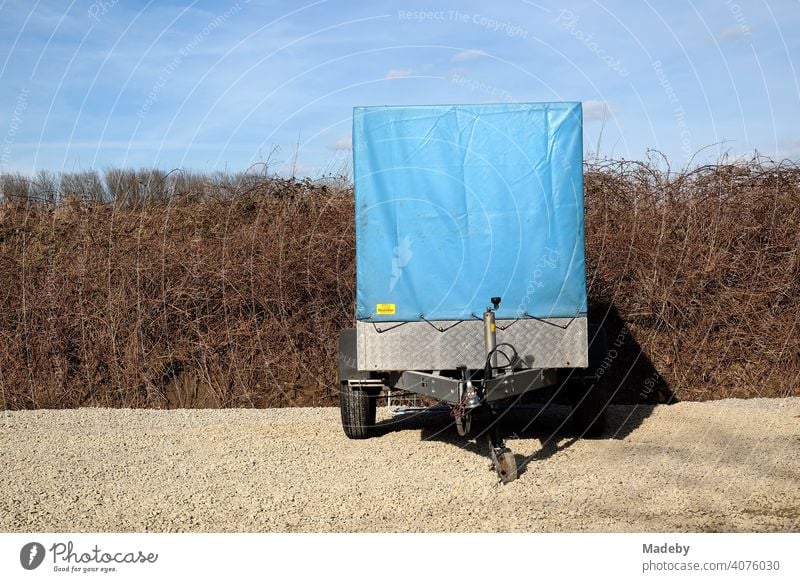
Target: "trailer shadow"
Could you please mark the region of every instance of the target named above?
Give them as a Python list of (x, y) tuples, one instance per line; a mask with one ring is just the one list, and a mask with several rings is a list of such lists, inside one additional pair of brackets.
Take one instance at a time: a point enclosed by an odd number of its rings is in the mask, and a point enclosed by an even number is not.
[[(678, 401), (667, 381), (661, 374), (648, 354), (636, 338), (637, 333), (631, 324), (636, 323), (636, 328), (640, 331), (659, 326), (654, 315), (636, 314), (624, 318), (613, 303), (595, 301), (589, 305), (589, 321), (603, 329), (606, 347), (600, 348), (599, 344), (593, 344), (600, 339), (595, 335), (590, 338), (590, 364), (596, 373), (604, 380), (607, 385), (611, 402), (619, 404), (671, 404)], [(601, 349), (592, 356), (591, 350), (594, 345)]]
[[(489, 418), (476, 418), (473, 422), (471, 434), (465, 437), (459, 435), (452, 419), (446, 411), (417, 411), (396, 416), (378, 423), (376, 427), (376, 436), (398, 431), (413, 430), (419, 431), (421, 441), (434, 441), (447, 443), (485, 458), (490, 459), (489, 429), (497, 422), (509, 448), (513, 451), (515, 440), (538, 440), (540, 448), (534, 454), (527, 456), (515, 453), (519, 474), (523, 473), (530, 464), (544, 461), (567, 449), (584, 437), (572, 428), (570, 419), (571, 409), (566, 406), (556, 404), (539, 408), (532, 406), (512, 408), (502, 412), (496, 421)], [(609, 405), (607, 430), (595, 440), (611, 439), (623, 440), (639, 427), (652, 412), (656, 405), (635, 404), (631, 405)]]

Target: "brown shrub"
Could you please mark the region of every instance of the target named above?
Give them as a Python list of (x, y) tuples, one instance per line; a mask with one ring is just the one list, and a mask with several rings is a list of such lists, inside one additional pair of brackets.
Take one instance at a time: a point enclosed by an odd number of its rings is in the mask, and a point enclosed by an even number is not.
[[(586, 173), (587, 272), (590, 302), (597, 317), (613, 305), (656, 371), (680, 399), (697, 400), (725, 397), (781, 396), (800, 393), (800, 256), (800, 169), (792, 165), (778, 165), (755, 160), (750, 163), (707, 166), (675, 176), (648, 165), (634, 162), (609, 162), (590, 167)], [(631, 370), (630, 366), (619, 366), (615, 380), (619, 383)], [(643, 379), (634, 374), (628, 380), (641, 394)]]
[(199, 183), (166, 197), (157, 193), (142, 199), (129, 172), (118, 181), (123, 186), (104, 203), (66, 193), (60, 203), (49, 205), (7, 198), (0, 209), (0, 288), (3, 292), (0, 319), (0, 386), (6, 408), (101, 406), (272, 406), (327, 403), (334, 396), (335, 336), (351, 320), (354, 271), (351, 194), (348, 189), (275, 179), (241, 180), (235, 191), (225, 196), (218, 180), (206, 185), (219, 196), (208, 196)]
[[(351, 324), (354, 300), (353, 194), (348, 184), (287, 180), (250, 174), (205, 176), (174, 172), (111, 170), (102, 179), (93, 171), (77, 175), (2, 176), (0, 212), (0, 385), (4, 408), (64, 408), (84, 405), (149, 407), (318, 405), (336, 402), (335, 360), (338, 330)], [(642, 396), (642, 374), (631, 374), (635, 362), (644, 356), (680, 399), (798, 395), (800, 362), (798, 241), (800, 236), (800, 169), (757, 161), (747, 164), (709, 166), (675, 176), (643, 162), (606, 162), (586, 167), (586, 241), (590, 307), (594, 318), (617, 313), (637, 351), (628, 351), (614, 369), (614, 382), (627, 385), (628, 397)]]

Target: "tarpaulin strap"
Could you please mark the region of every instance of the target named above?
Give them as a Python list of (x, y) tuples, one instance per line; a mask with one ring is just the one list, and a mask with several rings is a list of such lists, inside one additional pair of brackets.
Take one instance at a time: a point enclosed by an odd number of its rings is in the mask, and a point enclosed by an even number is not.
[(527, 311), (523, 314), (523, 318), (529, 319), (533, 319), (541, 322), (558, 328), (564, 330), (568, 328), (577, 318), (577, 316), (570, 319), (570, 320), (566, 325), (562, 326), (555, 323), (542, 318), (537, 317), (530, 315)]
[(435, 329), (440, 332), (445, 332), (457, 326), (464, 322), (464, 320), (457, 321), (451, 325), (446, 327), (441, 327), (437, 326), (432, 322), (424, 317), (421, 313), (420, 319), (428, 324)]
[[(502, 326), (496, 323), (497, 329), (504, 331), (506, 330), (522, 319), (533, 319), (558, 328), (561, 329), (567, 329), (576, 318), (572, 318), (569, 323), (564, 326), (562, 326), (542, 318), (532, 316), (527, 312), (525, 312), (522, 318), (516, 318), (509, 323), (508, 325)], [(482, 318), (478, 317), (474, 312), (470, 315), (477, 320), (482, 321)]]
[(372, 321), (372, 324), (376, 332), (379, 334), (395, 329), (408, 323), (410, 322), (401, 322), (397, 324), (390, 327), (381, 329), (382, 328), (378, 328), (376, 323)]
[(502, 326), (495, 324), (497, 328), (498, 329), (502, 331), (506, 330), (516, 323), (517, 322), (521, 320), (519, 319), (514, 319), (512, 322), (505, 326)]

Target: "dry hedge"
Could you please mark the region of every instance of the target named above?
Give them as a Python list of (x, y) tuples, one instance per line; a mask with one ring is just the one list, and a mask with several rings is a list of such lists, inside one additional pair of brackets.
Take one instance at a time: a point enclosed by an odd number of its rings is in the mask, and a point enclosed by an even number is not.
[[(321, 405), (336, 402), (335, 360), (338, 330), (351, 324), (354, 298), (353, 194), (348, 183), (286, 180), (253, 174), (204, 176), (177, 172), (111, 170), (102, 177), (94, 172), (56, 176), (42, 172), (32, 180), (15, 174), (0, 177), (0, 391), (5, 409), (90, 406), (140, 407)], [(675, 174), (653, 162), (604, 162), (586, 165), (586, 246), (591, 316), (606, 323), (616, 355), (605, 369), (622, 400), (664, 400), (671, 390), (679, 399), (800, 395), (799, 295), (800, 168), (755, 160), (749, 163), (721, 164)]]

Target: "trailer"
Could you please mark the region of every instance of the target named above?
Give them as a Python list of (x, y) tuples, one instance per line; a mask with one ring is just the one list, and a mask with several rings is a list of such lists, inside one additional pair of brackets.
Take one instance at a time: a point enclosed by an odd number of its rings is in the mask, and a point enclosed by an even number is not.
[[(460, 435), (469, 437), (474, 415), (483, 413), (496, 420), (500, 410), (519, 401), (526, 393), (556, 385), (569, 392), (574, 424), (583, 436), (599, 435), (605, 427), (606, 393), (589, 359), (589, 344), (602, 355), (602, 333), (588, 324), (584, 248), (582, 140), (582, 112), (580, 103), (553, 103), (356, 107), (353, 116), (353, 149), (355, 192), (356, 278), (355, 326), (341, 331), (338, 359), (342, 424), (347, 438), (360, 439), (375, 435), (377, 399), (396, 391), (428, 396), (448, 408)], [(488, 433), (493, 467), (503, 484), (517, 478), (517, 465), (498, 423), (494, 420)]]

